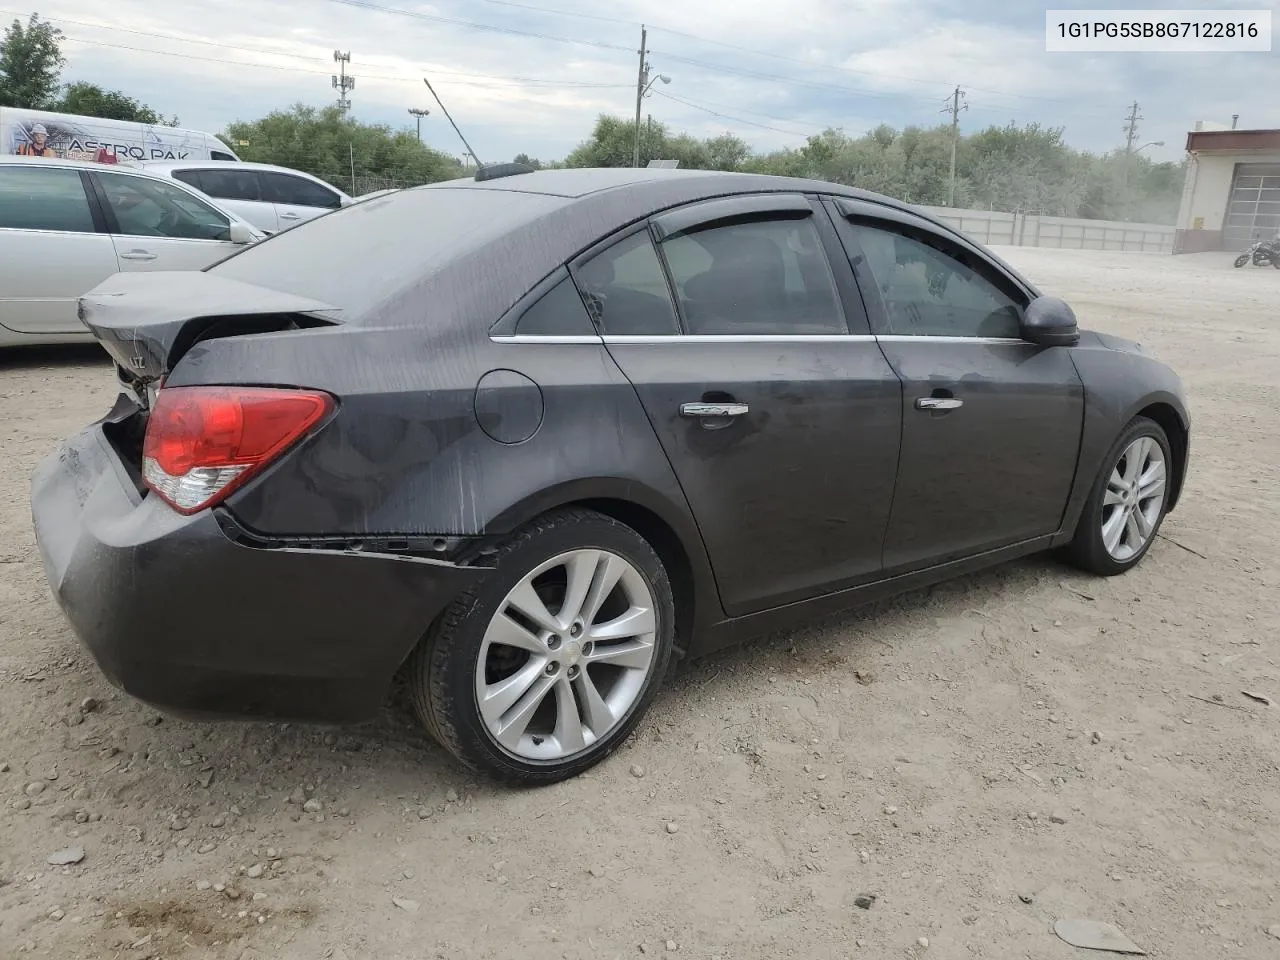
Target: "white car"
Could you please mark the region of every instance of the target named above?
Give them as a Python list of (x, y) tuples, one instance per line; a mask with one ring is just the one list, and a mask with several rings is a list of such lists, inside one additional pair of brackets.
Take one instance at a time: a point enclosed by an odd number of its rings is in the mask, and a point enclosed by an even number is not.
[(134, 168), (109, 167), (95, 162), (0, 156), (0, 346), (94, 340), (79, 318), (78, 299), (116, 272), (199, 270), (266, 236), (236, 215), (220, 209), (193, 189)]
[(314, 176), (289, 168), (267, 164), (184, 161), (164, 161), (144, 164), (146, 170), (187, 184), (212, 198), (220, 207), (232, 211), (269, 235), (284, 230), (351, 203), (353, 198)]

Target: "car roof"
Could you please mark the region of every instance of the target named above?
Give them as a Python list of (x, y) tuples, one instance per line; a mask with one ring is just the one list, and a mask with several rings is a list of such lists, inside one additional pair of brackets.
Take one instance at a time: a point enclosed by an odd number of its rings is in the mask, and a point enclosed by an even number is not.
[(309, 177), (315, 176), (296, 169), (278, 165), (237, 161), (213, 160), (207, 158), (200, 160), (169, 160), (143, 161), (143, 167), (150, 170), (165, 171), (212, 168), (217, 169), (243, 169), (269, 171), (301, 175)]
[(152, 179), (166, 179), (142, 165), (126, 164), (105, 164), (100, 162), (84, 160), (74, 160), (52, 157), (35, 157), (12, 155), (0, 155), (0, 165), (42, 166), (138, 175)]

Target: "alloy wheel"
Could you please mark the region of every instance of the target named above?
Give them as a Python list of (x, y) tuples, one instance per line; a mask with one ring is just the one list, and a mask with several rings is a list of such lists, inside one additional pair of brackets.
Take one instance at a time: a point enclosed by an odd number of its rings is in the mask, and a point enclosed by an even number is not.
[(1140, 436), (1125, 448), (1108, 478), (1104, 495), (1101, 525), (1102, 543), (1108, 554), (1117, 562), (1127, 562), (1144, 549), (1154, 532), (1164, 505), (1167, 471), (1164, 451), (1160, 443), (1150, 436)]
[(475, 670), (475, 693), (480, 714), (491, 737), (506, 752), (524, 761), (560, 762), (583, 752), (606, 737), (626, 717), (644, 689), (654, 661), (658, 607), (648, 580), (631, 562), (616, 553), (599, 549), (578, 549), (550, 558), (525, 576), (509, 591), (486, 629)]

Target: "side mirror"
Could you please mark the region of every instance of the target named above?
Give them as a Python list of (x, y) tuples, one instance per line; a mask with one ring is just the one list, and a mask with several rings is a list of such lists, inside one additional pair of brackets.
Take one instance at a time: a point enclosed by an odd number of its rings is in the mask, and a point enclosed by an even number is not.
[(246, 245), (254, 242), (256, 238), (253, 232), (245, 223), (234, 221), (229, 225), (229, 241), (235, 244)]
[(1079, 331), (1075, 315), (1071, 307), (1063, 300), (1052, 297), (1039, 297), (1030, 303), (1024, 313), (1020, 327), (1020, 335), (1025, 341), (1044, 346), (1071, 346), (1079, 342)]

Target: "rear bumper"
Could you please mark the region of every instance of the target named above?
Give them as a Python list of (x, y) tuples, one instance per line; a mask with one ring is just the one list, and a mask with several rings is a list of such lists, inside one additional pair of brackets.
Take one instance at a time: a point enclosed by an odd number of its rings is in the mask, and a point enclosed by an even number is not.
[(32, 481), (31, 502), (35, 529), (50, 587), (73, 628), (111, 682), (137, 698), (177, 713), (329, 721), (361, 720), (377, 714), (392, 676), (439, 612), (486, 571), (437, 561), (341, 551), (250, 547), (229, 539), (213, 510), (183, 518), (154, 496), (142, 496), (98, 423), (79, 434), (41, 464)]

